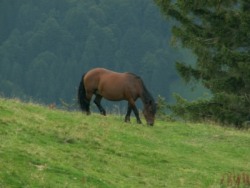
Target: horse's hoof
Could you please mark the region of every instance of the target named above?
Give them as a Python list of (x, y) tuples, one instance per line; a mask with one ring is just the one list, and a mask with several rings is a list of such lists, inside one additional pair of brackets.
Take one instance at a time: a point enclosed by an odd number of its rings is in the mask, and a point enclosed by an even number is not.
[(130, 123), (130, 117), (126, 116), (124, 121), (127, 123)]
[(126, 120), (123, 122), (127, 123), (130, 123), (130, 120)]

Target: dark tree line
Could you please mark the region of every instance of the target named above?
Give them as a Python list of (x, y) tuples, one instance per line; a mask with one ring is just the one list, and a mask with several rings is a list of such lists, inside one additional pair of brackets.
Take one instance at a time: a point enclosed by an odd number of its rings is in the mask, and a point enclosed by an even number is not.
[(31, 97), (36, 100), (46, 103), (58, 102), (62, 99), (67, 102), (71, 103), (76, 94), (76, 89), (83, 73), (94, 67), (103, 67), (112, 69), (118, 71), (130, 71), (140, 75), (155, 96), (159, 94), (168, 99), (172, 95), (171, 92), (178, 82), (178, 77), (175, 71), (174, 62), (177, 58), (182, 60), (187, 58), (187, 54), (169, 46), (171, 24), (164, 21), (161, 16), (159, 11), (153, 1), (147, 0), (107, 0), (103, 1), (93, 0), (45, 0), (41, 1), (33, 0), (0, 0), (0, 91), (1, 95), (14, 97), (27, 98)]

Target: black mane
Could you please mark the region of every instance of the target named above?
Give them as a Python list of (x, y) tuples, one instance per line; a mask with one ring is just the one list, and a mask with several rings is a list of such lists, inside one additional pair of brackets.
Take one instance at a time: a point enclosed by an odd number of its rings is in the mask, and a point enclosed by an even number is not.
[(156, 111), (155, 103), (154, 99), (151, 94), (147, 89), (143, 81), (140, 76), (137, 75), (133, 73), (128, 72), (128, 74), (132, 75), (133, 76), (137, 79), (140, 80), (141, 83), (143, 88), (142, 99), (142, 100), (144, 104), (148, 104), (152, 103), (152, 107), (153, 106), (155, 107), (154, 110), (155, 111)]
[(145, 86), (144, 82), (140, 79), (143, 87), (143, 95), (142, 93), (143, 96), (142, 97), (145, 103), (149, 103), (150, 101), (154, 103), (155, 102), (154, 99), (151, 94), (147, 89)]

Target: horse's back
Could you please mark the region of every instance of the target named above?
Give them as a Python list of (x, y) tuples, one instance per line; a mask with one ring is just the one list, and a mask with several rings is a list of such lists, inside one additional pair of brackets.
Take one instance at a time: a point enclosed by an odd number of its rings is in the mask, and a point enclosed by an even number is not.
[(84, 82), (89, 82), (94, 81), (99, 83), (100, 82), (107, 82), (120, 81), (124, 80), (125, 75), (124, 74), (126, 73), (121, 73), (112, 71), (104, 68), (96, 68), (89, 70), (86, 74), (84, 80), (86, 81)]
[(91, 90), (93, 90), (97, 92), (105, 98), (109, 100), (120, 100), (127, 99), (131, 97), (136, 99), (138, 97), (139, 93), (138, 86), (139, 88), (138, 79), (135, 74), (126, 73), (122, 73), (116, 72), (102, 68), (96, 68), (91, 70), (86, 74), (85, 79), (85, 85)]
[(107, 69), (101, 68), (95, 68), (90, 70), (86, 73), (85, 78), (86, 79), (88, 79), (88, 77), (92, 79), (92, 78), (96, 77), (100, 77), (98, 76), (111, 72), (113, 72)]
[(95, 88), (97, 87), (100, 81), (100, 78), (103, 77), (103, 74), (108, 74), (106, 73), (112, 72), (108, 70), (103, 68), (95, 68), (90, 70), (85, 74), (84, 78), (84, 82), (86, 89), (90, 89)]

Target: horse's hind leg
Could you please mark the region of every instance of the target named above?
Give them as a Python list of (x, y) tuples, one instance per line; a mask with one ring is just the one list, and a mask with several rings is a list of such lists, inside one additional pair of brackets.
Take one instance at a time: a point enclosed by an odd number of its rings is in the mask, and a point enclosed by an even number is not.
[(89, 92), (86, 92), (86, 101), (85, 99), (86, 105), (86, 111), (87, 115), (88, 115), (92, 114), (90, 112), (90, 102), (93, 94)]
[(96, 94), (96, 96), (94, 100), (94, 102), (98, 108), (101, 114), (105, 116), (106, 114), (106, 113), (105, 109), (101, 106), (101, 102), (102, 96), (98, 94)]

